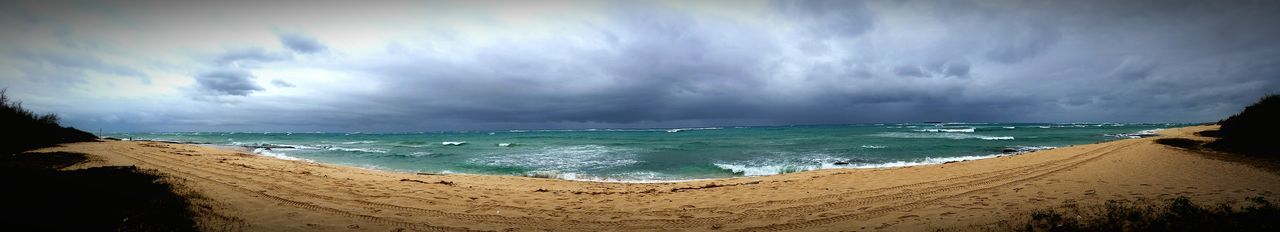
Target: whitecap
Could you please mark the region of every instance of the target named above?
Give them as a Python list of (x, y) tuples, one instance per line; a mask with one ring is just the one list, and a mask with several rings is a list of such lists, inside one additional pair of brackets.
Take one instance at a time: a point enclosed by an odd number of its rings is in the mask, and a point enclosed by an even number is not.
[(445, 146), (460, 146), (465, 144), (468, 142), (462, 141), (447, 141), (440, 143)]
[(334, 151), (358, 152), (375, 153), (387, 153), (388, 151), (383, 149), (369, 148), (352, 148), (338, 147), (334, 146), (332, 147), (328, 147), (327, 150)]
[(671, 133), (675, 133), (683, 131), (704, 130), (719, 130), (723, 128), (715, 127), (705, 127), (703, 128), (680, 128), (670, 129), (666, 130), (666, 132)]
[(872, 145), (863, 145), (860, 147), (864, 148), (873, 149), (879, 149), (886, 148), (886, 146)]
[(979, 135), (964, 133), (922, 133), (900, 132), (886, 132), (875, 134), (873, 136), (896, 138), (916, 138), (939, 139), (971, 139), (994, 140), (1012, 140), (1016, 138), (1009, 136), (991, 136)]
[(496, 166), (522, 167), (547, 171), (551, 170), (568, 171), (591, 169), (597, 169), (630, 165), (640, 162), (633, 159), (633, 155), (630, 149), (595, 145), (578, 145), (576, 146), (550, 147), (525, 153), (503, 154), (494, 154), (470, 159), (466, 162), (485, 165)]
[(918, 159), (888, 162), (848, 164), (836, 164), (828, 162), (816, 164), (771, 164), (755, 165), (743, 164), (715, 163), (714, 165), (720, 168), (745, 176), (762, 176), (823, 169), (854, 168), (887, 168), (926, 165), (992, 158), (1006, 156), (1005, 154), (993, 154), (991, 155), (959, 156), (949, 157), (927, 157)]
[(924, 132), (935, 132), (956, 133), (971, 133), (975, 132), (975, 128), (942, 128), (938, 129), (921, 129), (915, 130), (913, 131)]

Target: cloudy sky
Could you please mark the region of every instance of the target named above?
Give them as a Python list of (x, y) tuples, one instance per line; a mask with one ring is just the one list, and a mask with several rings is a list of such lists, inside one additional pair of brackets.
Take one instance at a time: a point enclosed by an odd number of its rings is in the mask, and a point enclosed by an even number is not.
[(979, 1), (646, 1), (642, 2), (560, 1), (366, 3), (170, 1), (0, 2), (0, 86), (33, 110), (62, 114), (64, 123), (87, 130), (124, 131), (410, 131), (557, 128), (656, 127), (934, 121), (1023, 122), (1205, 122), (1223, 118), (1264, 95), (1280, 91), (1280, 3), (1272, 1)]

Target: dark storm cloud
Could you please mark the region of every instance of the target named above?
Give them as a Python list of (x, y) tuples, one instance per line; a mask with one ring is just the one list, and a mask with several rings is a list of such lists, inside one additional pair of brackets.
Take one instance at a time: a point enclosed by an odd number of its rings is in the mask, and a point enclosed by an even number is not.
[[(475, 54), (477, 63), (462, 63), (446, 58), (452, 54), (423, 54), (397, 62), (372, 64), (365, 69), (381, 75), (389, 94), (371, 97), (403, 109), (396, 112), (407, 117), (422, 115), (479, 123), (512, 122), (540, 125), (556, 122), (607, 123), (620, 124), (673, 121), (695, 121), (705, 123), (827, 123), (881, 121), (1177, 121), (1214, 119), (1230, 109), (1223, 102), (1235, 107), (1268, 92), (1266, 86), (1276, 86), (1276, 73), (1253, 76), (1180, 74), (1160, 77), (1161, 70), (1179, 70), (1178, 65), (1199, 62), (1201, 56), (1217, 56), (1234, 52), (1200, 47), (1179, 47), (1182, 41), (1217, 36), (1211, 33), (1199, 35), (1182, 30), (1210, 29), (1215, 25), (1189, 27), (1161, 24), (1159, 19), (1174, 19), (1187, 14), (1224, 18), (1242, 16), (1188, 8), (1183, 12), (1159, 8), (1161, 4), (1142, 5), (1096, 15), (1078, 16), (1107, 4), (1063, 5), (972, 4), (964, 7), (925, 3), (903, 6), (908, 12), (923, 7), (941, 13), (926, 16), (957, 32), (926, 44), (889, 44), (885, 46), (918, 46), (932, 48), (914, 56), (892, 58), (869, 55), (894, 48), (858, 47), (859, 37), (873, 36), (880, 20), (860, 2), (842, 1), (778, 2), (778, 14), (801, 29), (783, 41), (753, 27), (660, 8), (628, 8), (612, 16), (614, 24), (600, 30), (598, 42), (610, 45), (607, 52), (560, 41), (521, 41), (482, 49)], [(796, 62), (774, 58), (784, 55), (780, 45), (790, 43), (830, 50), (831, 46), (864, 49), (841, 55), (845, 62), (800, 64), (802, 72), (786, 68)], [(1228, 78), (1248, 79), (1258, 87), (1229, 87)], [(1275, 30), (1258, 27), (1258, 32), (1277, 38)], [(1157, 19), (1120, 17), (1136, 13)], [(1255, 11), (1243, 5), (1228, 12)], [(1255, 54), (1249, 57), (1274, 59), (1275, 55)], [(1178, 85), (1174, 95), (1162, 85)], [(1189, 38), (1165, 38), (1168, 32)], [(1117, 35), (1093, 35), (1098, 32), (1121, 32)], [(1181, 116), (1165, 113), (1178, 108)], [(1196, 81), (1200, 86), (1181, 84)], [(1210, 63), (1231, 63), (1221, 59)], [(1275, 45), (1252, 44), (1261, 48)]]
[(520, 122), (527, 123), (564, 121), (621, 123), (739, 117), (741, 111), (759, 110), (756, 102), (763, 97), (752, 94), (770, 72), (764, 61), (773, 48), (763, 34), (726, 21), (695, 21), (689, 14), (657, 8), (642, 9), (631, 8), (619, 12), (612, 27), (602, 28), (596, 41), (612, 45), (607, 52), (558, 40), (524, 41), (484, 49), (476, 53), (474, 58), (484, 63), (460, 63), (448, 61), (449, 53), (405, 58), (402, 62), (374, 64), (366, 69), (382, 75), (388, 95), (375, 97), (403, 108), (411, 115), (429, 115), (490, 122)]
[[(1280, 86), (1280, 27), (1275, 27), (1280, 2), (1261, 1), (771, 1), (759, 9), (727, 3), (709, 9), (653, 3), (611, 2), (580, 16), (571, 11), (546, 22), (527, 24), (502, 20), (540, 20), (542, 15), (525, 15), (518, 3), (510, 9), (467, 9), (467, 17), (447, 16), (445, 25), (417, 22), (367, 26), (392, 28), (394, 32), (367, 36), (333, 28), (297, 26), (308, 34), (269, 32), (265, 39), (218, 43), (232, 48), (199, 52), (197, 70), (213, 70), (192, 76), (197, 100), (220, 96), (244, 102), (208, 101), (179, 113), (158, 105), (148, 120), (167, 129), (278, 130), (409, 131), (417, 130), (588, 127), (679, 127), (683, 126), (926, 121), (1016, 121), (1020, 122), (1151, 121), (1201, 122), (1218, 120)], [(108, 72), (128, 76), (129, 71), (110, 71), (114, 60), (89, 61), (30, 54), (13, 71), (71, 80), (90, 72)], [(413, 16), (447, 15), (445, 10), (434, 10)], [(254, 73), (269, 81), (259, 85)], [(257, 113), (270, 108), (272, 115)]]
[(214, 70), (201, 73), (195, 76), (199, 90), (212, 95), (222, 95), (245, 96), (257, 91), (263, 91), (263, 88), (253, 81), (255, 77), (247, 71), (236, 69), (221, 69), (219, 70)]
[(999, 45), (985, 53), (986, 57), (994, 61), (1005, 63), (1015, 63), (1038, 56), (1057, 42), (1060, 36), (1055, 25), (1037, 24), (1028, 24), (1024, 25), (1018, 25), (1002, 37), (996, 38), (991, 42)]
[(297, 53), (308, 54), (321, 52), (326, 50), (327, 47), (314, 38), (295, 33), (280, 33), (279, 38), (280, 42), (287, 48)]

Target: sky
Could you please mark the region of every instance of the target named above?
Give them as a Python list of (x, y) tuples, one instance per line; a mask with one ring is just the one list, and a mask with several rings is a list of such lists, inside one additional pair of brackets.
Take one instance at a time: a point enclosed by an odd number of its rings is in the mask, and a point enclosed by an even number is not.
[(1263, 96), (1280, 91), (1280, 1), (1140, 1), (558, 1), (446, 1), (382, 2), (338, 1), (1, 1), (0, 11), (0, 87), (33, 111), (60, 114), (64, 124), (93, 132), (203, 131), (294, 132), (392, 132), (518, 129), (732, 126), (942, 121), (953, 122), (1212, 122), (1232, 114)]

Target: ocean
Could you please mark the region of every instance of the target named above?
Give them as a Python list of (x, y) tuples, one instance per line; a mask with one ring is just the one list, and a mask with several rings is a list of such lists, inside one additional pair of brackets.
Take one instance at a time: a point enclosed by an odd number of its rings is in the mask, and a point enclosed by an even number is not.
[(1111, 123), (1034, 124), (1030, 123), (905, 123), (901, 124), (876, 124), (632, 129), (460, 131), (448, 132), (397, 133), (201, 132), (132, 133), (106, 133), (105, 137), (247, 147), (257, 154), (278, 158), (328, 163), (383, 170), (429, 173), (453, 173), (549, 177), (574, 180), (653, 182), (770, 175), (819, 169), (892, 167), (930, 164), (996, 157), (1052, 148), (1152, 135), (1158, 129), (1186, 126), (1190, 124)]

